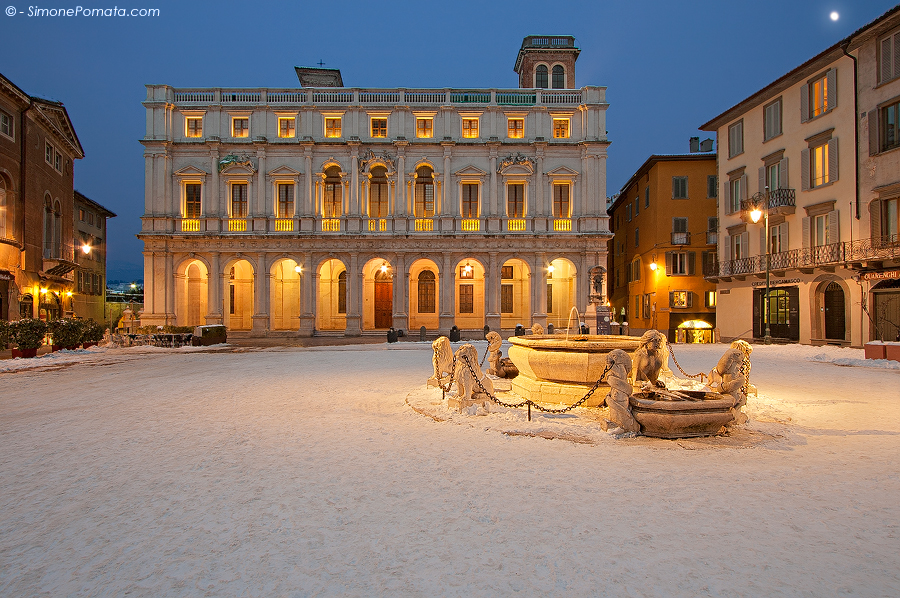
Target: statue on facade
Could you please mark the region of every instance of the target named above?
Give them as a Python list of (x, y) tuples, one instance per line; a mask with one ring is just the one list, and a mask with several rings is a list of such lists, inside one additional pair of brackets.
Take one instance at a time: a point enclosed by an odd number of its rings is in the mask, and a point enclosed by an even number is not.
[(627, 378), (632, 368), (632, 361), (630, 356), (624, 351), (620, 349), (614, 349), (607, 354), (607, 365), (609, 369), (607, 380), (610, 390), (606, 398), (606, 403), (609, 409), (609, 421), (624, 432), (640, 433), (640, 426), (633, 416), (629, 403), (629, 398), (632, 393), (632, 387)]
[(432, 343), (433, 353), (432, 363), (433, 365), (433, 376), (427, 380), (427, 386), (440, 387), (447, 381), (444, 379), (453, 374), (453, 353), (449, 339), (445, 336), (440, 336)]
[(634, 351), (632, 378), (635, 386), (641, 385), (645, 382), (652, 386), (665, 389), (664, 383), (659, 380), (660, 371), (667, 365), (667, 341), (664, 335), (656, 330), (649, 330), (642, 335), (639, 348)]

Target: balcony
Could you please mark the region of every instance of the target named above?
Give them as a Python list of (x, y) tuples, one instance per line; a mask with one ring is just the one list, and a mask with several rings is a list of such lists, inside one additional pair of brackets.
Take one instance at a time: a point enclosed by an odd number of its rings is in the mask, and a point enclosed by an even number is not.
[(479, 232), (481, 227), (480, 224), (480, 219), (463, 219), (461, 223), (461, 227), (462, 231), (467, 232)]
[(506, 228), (508, 232), (522, 232), (526, 230), (526, 223), (525, 219), (509, 219), (506, 224), (508, 224)]
[(557, 232), (571, 232), (572, 228), (572, 223), (571, 219), (555, 219), (553, 222), (553, 230)]
[(790, 215), (795, 213), (796, 193), (794, 189), (776, 189), (767, 193), (763, 192), (758, 193), (740, 203), (741, 217), (746, 223), (750, 221), (750, 212), (756, 208), (763, 209), (766, 204), (766, 195), (768, 195), (768, 210), (769, 216), (780, 215)]
[(368, 232), (387, 232), (387, 219), (383, 218), (374, 218), (368, 220), (367, 227)]
[(228, 232), (245, 232), (248, 230), (247, 223), (247, 219), (239, 219), (231, 218), (228, 222)]
[(691, 232), (671, 232), (671, 245), (691, 245)]
[(77, 265), (74, 260), (74, 249), (72, 245), (57, 243), (44, 243), (42, 270), (47, 275), (63, 277), (75, 269)]

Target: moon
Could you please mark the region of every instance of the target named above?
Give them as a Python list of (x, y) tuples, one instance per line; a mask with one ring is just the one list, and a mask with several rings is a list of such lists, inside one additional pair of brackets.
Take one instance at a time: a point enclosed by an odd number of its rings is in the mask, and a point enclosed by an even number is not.
[(830, 13), (830, 17), (832, 21), (837, 21), (839, 18), (839, 13), (835, 11), (833, 11)]

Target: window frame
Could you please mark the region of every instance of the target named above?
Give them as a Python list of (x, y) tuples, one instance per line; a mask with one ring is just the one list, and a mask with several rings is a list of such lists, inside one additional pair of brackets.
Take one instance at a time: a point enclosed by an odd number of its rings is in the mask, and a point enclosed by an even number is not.
[[(480, 217), (480, 183), (476, 181), (461, 181), (460, 186), (461, 199), (460, 199), (461, 217), (465, 219), (475, 219)], [(474, 186), (474, 200), (471, 196), (471, 191)]]
[(743, 119), (741, 119), (736, 122), (728, 126), (728, 158), (731, 159), (744, 153), (743, 123)]
[(718, 198), (718, 175), (707, 175), (707, 199)]
[[(203, 205), (203, 185), (202, 181), (192, 180), (183, 180), (182, 185), (183, 195), (182, 218), (187, 219), (197, 219), (201, 218)], [(192, 200), (189, 191), (189, 187), (197, 187), (197, 192), (196, 201)], [(196, 215), (191, 215), (192, 211), (191, 206), (196, 205)]]
[[(571, 213), (572, 203), (571, 198), (572, 194), (571, 183), (567, 182), (556, 182), (552, 184), (553, 190), (553, 217), (557, 219), (567, 219), (571, 218)], [(558, 197), (557, 190), (561, 192), (564, 187), (565, 191), (565, 197)]]
[(783, 106), (782, 97), (777, 98), (763, 107), (763, 143), (783, 135)]
[(48, 141), (45, 140), (45, 161), (49, 166), (54, 167), (54, 160), (56, 152), (55, 146)]
[(429, 139), (434, 138), (434, 116), (416, 116), (416, 138), (423, 139)]
[[(231, 118), (231, 137), (236, 139), (241, 138), (249, 138), (250, 134), (250, 119), (249, 115), (233, 115)], [(242, 122), (246, 124), (245, 128), (242, 124), (240, 131), (237, 130), (237, 122)]]
[[(879, 134), (878, 147), (879, 153), (889, 151), (900, 147), (900, 99), (896, 99), (888, 104), (880, 106), (877, 111), (878, 125), (876, 129), (878, 136)], [(894, 111), (893, 119), (894, 121), (892, 126), (893, 130), (894, 143), (888, 146), (889, 126), (888, 111)], [(870, 124), (870, 134), (872, 134), (871, 122)]]
[(369, 129), (370, 137), (374, 139), (388, 138), (388, 117), (385, 115), (374, 115), (370, 116)]
[[(433, 218), (435, 213), (435, 172), (429, 165), (421, 165), (416, 170), (416, 175), (413, 186), (414, 191), (413, 202), (414, 218)], [(430, 172), (430, 179), (425, 179), (418, 171), (423, 168), (427, 168)], [(420, 188), (421, 190), (421, 199), (420, 196)]]
[[(203, 138), (203, 116), (185, 116), (185, 138)], [(196, 123), (199, 122), (199, 131), (195, 125), (193, 133), (192, 130), (192, 123)]]
[[(672, 200), (689, 200), (689, 176), (685, 175), (672, 176)], [(679, 195), (679, 193), (682, 189), (680, 188), (683, 187), (683, 195)]]
[(568, 117), (552, 117), (552, 135), (554, 139), (567, 139), (571, 137), (571, 119)]
[[(15, 141), (15, 121), (11, 114), (4, 110), (0, 109), (0, 134), (9, 139)], [(8, 130), (4, 130), (5, 127)]]
[[(527, 185), (525, 181), (508, 181), (506, 184), (506, 215), (507, 219), (520, 219), (525, 218), (526, 212), (526, 197)], [(512, 198), (510, 192), (513, 187), (521, 188), (521, 198)], [(518, 210), (514, 210), (515, 215), (510, 213), (510, 207), (511, 205), (517, 208), (521, 206), (521, 214)]]
[[(297, 116), (277, 116), (277, 134), (278, 138), (286, 139), (295, 138), (296, 134)], [(282, 123), (291, 123), (288, 127), (284, 127)], [(285, 128), (289, 129), (288, 130), (287, 134), (283, 134)]]
[[(248, 218), (249, 212), (249, 207), (250, 185), (249, 181), (243, 180), (229, 181), (229, 218), (239, 220)], [(235, 214), (235, 204), (236, 206), (235, 191), (242, 186), (246, 195), (242, 198), (238, 199), (236, 202), (242, 206), (242, 215)]]
[[(275, 186), (277, 213), (276, 217), (282, 219), (293, 218), (296, 207), (296, 185), (294, 181), (276, 181)], [(290, 189), (290, 200), (289, 202), (282, 199), (282, 189)], [(289, 204), (290, 206), (289, 210), (283, 209)]]
[[(422, 314), (432, 314), (436, 313), (436, 303), (437, 278), (434, 272), (429, 269), (424, 269), (416, 276), (417, 286), (417, 313)], [(431, 278), (423, 277), (427, 272)]]
[(554, 64), (550, 70), (550, 83), (552, 89), (567, 89), (566, 84), (566, 78), (567, 74), (564, 66), (560, 64)]
[(534, 85), (535, 89), (549, 89), (550, 83), (550, 71), (548, 65), (542, 63), (535, 66)]
[(323, 134), (326, 139), (337, 139), (342, 138), (342, 115), (326, 115), (323, 119)]
[[(525, 135), (524, 133), (525, 125), (525, 117), (517, 116), (513, 117), (508, 115), (507, 120), (507, 138), (512, 139), (524, 139)], [(513, 123), (520, 123), (519, 127), (513, 127)]]
[(470, 283), (458, 284), (459, 292), (459, 314), (474, 314), (474, 284)]
[[(461, 134), (462, 138), (471, 139), (476, 139), (480, 137), (480, 117), (476, 116), (463, 116), (461, 119)], [(474, 135), (472, 128), (472, 123), (474, 123)]]

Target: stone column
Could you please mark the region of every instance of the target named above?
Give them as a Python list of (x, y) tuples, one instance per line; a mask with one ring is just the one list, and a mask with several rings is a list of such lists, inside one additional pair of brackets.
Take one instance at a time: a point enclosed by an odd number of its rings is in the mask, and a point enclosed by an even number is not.
[(254, 313), (251, 317), (252, 322), (251, 331), (251, 336), (265, 336), (269, 326), (269, 317), (268, 308), (269, 302), (268, 289), (269, 275), (267, 263), (266, 254), (261, 252), (257, 254), (257, 261), (256, 268), (254, 272)]
[(175, 307), (174, 309), (175, 300), (174, 256), (170, 248), (165, 255), (165, 325), (174, 325), (175, 321)]
[(223, 214), (219, 189), (220, 177), (218, 168), (219, 156), (218, 144), (211, 144), (210, 153), (210, 175), (208, 193), (203, 199), (203, 212), (204, 216), (218, 218)]
[(353, 337), (361, 335), (361, 313), (362, 303), (361, 299), (362, 291), (362, 272), (359, 265), (359, 257), (357, 253), (353, 253), (351, 256), (347, 279), (348, 285), (348, 308), (346, 316), (346, 325), (345, 336), (349, 336)]
[(264, 147), (260, 146), (257, 148), (258, 168), (256, 180), (257, 185), (256, 194), (256, 200), (251, 212), (250, 216), (263, 217), (273, 214), (267, 210), (266, 202), (267, 188), (265, 172), (266, 164), (266, 153)]
[(455, 322), (455, 291), (456, 293), (454, 256), (446, 252), (443, 257), (443, 261), (440, 291), (439, 326), (441, 334), (447, 334)]
[(392, 213), (398, 217), (405, 218), (407, 214), (406, 177), (405, 164), (405, 146), (409, 143), (405, 140), (397, 140), (393, 143), (397, 148), (397, 189), (394, 208)]
[(207, 325), (223, 324), (223, 314), (221, 298), (222, 288), (223, 284), (220, 261), (220, 255), (218, 251), (211, 252), (210, 263), (210, 269), (207, 280), (207, 299), (208, 303), (207, 310), (207, 314), (205, 320)]
[[(146, 315), (155, 314), (155, 306), (156, 280), (154, 270), (155, 265), (154, 261), (154, 252), (143, 252), (144, 260), (144, 312)], [(35, 306), (39, 303), (39, 299), (32, 299)]]
[(547, 270), (546, 257), (544, 253), (536, 253), (534, 260), (534, 270), (531, 275), (532, 291), (532, 324), (539, 324), (546, 329), (547, 325), (547, 315), (546, 311), (547, 299)]
[(405, 255), (401, 253), (396, 255), (393, 271), (393, 327), (398, 330), (408, 330), (408, 313), (407, 309), (409, 288), (409, 282), (408, 273), (405, 261)]
[(312, 259), (310, 254), (305, 254), (301, 260), (302, 266), (302, 271), (300, 279), (300, 304), (299, 327), (300, 336), (308, 337), (313, 335), (315, 327), (315, 293), (316, 275), (313, 271), (312, 267)]
[(500, 300), (500, 268), (499, 257), (496, 252), (490, 252), (488, 260), (487, 270), (485, 273), (485, 323), (494, 331), (500, 332), (501, 327)]

